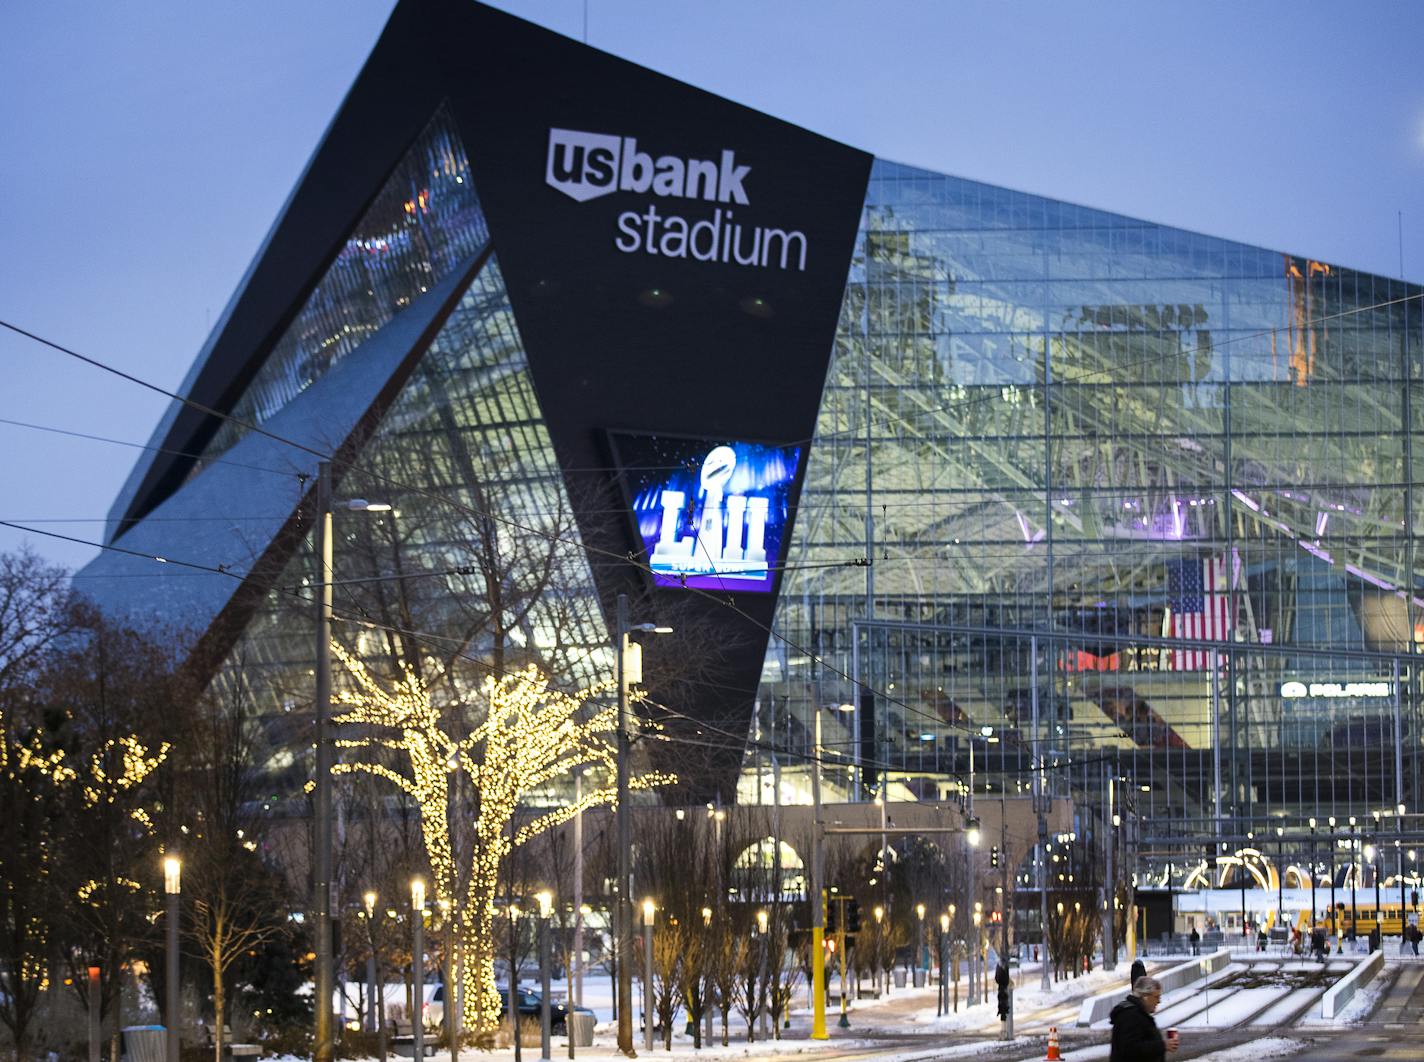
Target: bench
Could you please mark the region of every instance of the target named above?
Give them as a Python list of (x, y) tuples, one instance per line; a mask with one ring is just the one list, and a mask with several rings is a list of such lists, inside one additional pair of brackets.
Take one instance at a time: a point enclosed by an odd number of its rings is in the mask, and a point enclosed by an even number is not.
[[(405, 1021), (391, 1020), (387, 1022), (392, 1031), (391, 1044), (392, 1053), (402, 1057), (415, 1058), (414, 1030), (412, 1023)], [(423, 1053), (425, 1057), (433, 1056), (436, 1051), (433, 1034), (427, 1034), (423, 1046)]]
[[(262, 1053), (262, 1048), (259, 1044), (233, 1042), (231, 1029), (224, 1024), (223, 1031), (223, 1052), (225, 1057), (234, 1058), (258, 1058)], [(201, 1026), (207, 1042), (208, 1047), (213, 1046), (214, 1040), (212, 1027), (206, 1024)]]

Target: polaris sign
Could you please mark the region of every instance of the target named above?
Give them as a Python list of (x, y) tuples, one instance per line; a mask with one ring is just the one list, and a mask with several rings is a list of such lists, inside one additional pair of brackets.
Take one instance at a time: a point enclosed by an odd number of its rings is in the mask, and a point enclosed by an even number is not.
[(1393, 695), (1393, 684), (1388, 681), (1312, 682), (1308, 684), (1297, 680), (1281, 682), (1279, 693), (1283, 699), (1319, 698), (1332, 699), (1357, 698), (1387, 698)]
[(686, 158), (674, 155), (655, 156), (640, 149), (636, 138), (550, 127), (546, 163), (545, 183), (580, 203), (618, 192), (663, 198), (697, 200), (720, 205), (699, 218), (659, 211), (656, 204), (618, 214), (614, 245), (619, 251), (752, 267), (806, 270), (807, 240), (802, 231), (744, 225), (735, 219), (731, 206), (750, 206), (745, 182), (753, 167), (738, 163), (734, 150), (721, 149), (716, 159)]

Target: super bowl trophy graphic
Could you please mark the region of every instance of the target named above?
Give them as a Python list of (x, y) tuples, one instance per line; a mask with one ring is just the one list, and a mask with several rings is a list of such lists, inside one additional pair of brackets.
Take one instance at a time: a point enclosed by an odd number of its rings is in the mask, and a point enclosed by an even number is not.
[(766, 497), (727, 493), (738, 462), (733, 447), (721, 444), (711, 449), (703, 460), (699, 481), (700, 513), (694, 512), (696, 532), (679, 538), (679, 529), (688, 500), (685, 491), (664, 488), (659, 495), (661, 514), (658, 539), (650, 557), (650, 566), (657, 573), (684, 575), (719, 575), (735, 578), (765, 578), (767, 571), (765, 536), (770, 501)]

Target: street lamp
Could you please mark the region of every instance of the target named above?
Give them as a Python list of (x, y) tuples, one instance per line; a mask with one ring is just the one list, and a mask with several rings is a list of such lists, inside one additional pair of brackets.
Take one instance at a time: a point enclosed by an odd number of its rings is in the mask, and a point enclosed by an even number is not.
[(421, 877), (413, 877), (410, 884), (411, 895), (412, 949), (412, 978), (414, 985), (413, 1012), (411, 1016), (413, 1032), (414, 1059), (420, 1060), (424, 1058), (424, 911), (426, 896), (425, 883)]
[[(953, 983), (953, 1010), (957, 1014), (958, 1006), (958, 987), (960, 975), (959, 965), (962, 956), (952, 953), (950, 957), (953, 965), (951, 976)], [(957, 913), (957, 906), (951, 902), (948, 907), (948, 920), (952, 925)]]
[(971, 1002), (976, 1000), (981, 990), (980, 986), (986, 983), (983, 967), (981, 931), (983, 915), (981, 901), (975, 901), (972, 916), (972, 920), (974, 928), (974, 948), (971, 963), (971, 988), (970, 994)]
[(1351, 892), (1351, 917), (1350, 938), (1353, 946), (1358, 934), (1357, 890), (1358, 878), (1361, 869), (1359, 861), (1359, 841), (1356, 835), (1356, 819), (1353, 815), (1349, 817), (1350, 835), (1351, 868), (1350, 872)]
[(768, 1037), (768, 983), (770, 974), (769, 965), (769, 917), (766, 909), (759, 909), (756, 913), (757, 928), (761, 939), (762, 948), (760, 981), (761, 985), (760, 1017), (759, 1022), (763, 1041)]
[(1311, 835), (1309, 865), (1312, 904), (1310, 926), (1312, 934), (1316, 925), (1317, 914), (1316, 887), (1317, 870), (1316, 857), (1316, 819), (1312, 816), (1308, 821)]
[(164, 883), (166, 902), (165, 920), (166, 940), (165, 1017), (166, 1024), (165, 1049), (166, 1062), (180, 1062), (180, 1026), (179, 1015), (180, 1003), (179, 980), (179, 906), (181, 887), (181, 861), (178, 856), (170, 854), (163, 859)]
[(947, 1011), (947, 995), (948, 991), (947, 974), (948, 958), (947, 954), (950, 923), (950, 914), (944, 913), (939, 916), (939, 922), (941, 931), (939, 953), (940, 981), (937, 994), (937, 1016), (941, 1015)]
[(332, 1007), (334, 992), (334, 962), (331, 917), (332, 867), (332, 743), (330, 731), (331, 667), (330, 645), (333, 602), (333, 508), (338, 506), (352, 511), (389, 512), (392, 506), (360, 499), (333, 502), (331, 462), (323, 461), (318, 463), (316, 495), (316, 552), (319, 563), (319, 581), (316, 659), (315, 719), (316, 766), (314, 780), (314, 955), (315, 1037), (312, 1062), (333, 1062), (335, 1050)]
[[(374, 923), (378, 894), (374, 891), (369, 890), (364, 893), (363, 898), (368, 934), (368, 944), (370, 952), (368, 971), (368, 978), (372, 986), (371, 1017), (375, 1023), (378, 1040), (378, 1057), (384, 1062), (387, 1056), (385, 1009), (385, 989), (374, 932)], [(451, 1005), (448, 999), (446, 1005)]]
[(643, 938), (645, 963), (643, 979), (645, 1051), (653, 1051), (654, 1023), (653, 1007), (654, 1001), (653, 974), (653, 933), (656, 907), (652, 898), (646, 898), (642, 903)]
[[(810, 895), (812, 920), (812, 1021), (811, 1040), (828, 1040), (825, 1018), (824, 891), (824, 825), (822, 815), (821, 774), (823, 750), (822, 731), (822, 709), (818, 707), (814, 713), (814, 741), (811, 776), (813, 805), (812, 878)], [(854, 705), (842, 704), (836, 709), (843, 712), (855, 712)], [(709, 1017), (709, 1041), (711, 1026)]]
[[(711, 1003), (712, 992), (710, 984), (704, 992), (705, 1004), (705, 1016), (704, 1041), (710, 1048), (714, 1033), (714, 1008)], [(704, 928), (710, 928), (713, 915), (712, 907), (704, 906), (701, 910)], [(821, 1008), (822, 1038), (825, 1038), (824, 1029), (824, 1000), (821, 1000)]]
[(1343, 951), (1339, 938), (1337, 917), (1335, 868), (1336, 846), (1335, 829), (1337, 820), (1333, 815), (1327, 819), (1330, 830), (1330, 887), (1331, 891), (1330, 904), (1330, 915), (1331, 935), (1335, 938), (1337, 955)]
[[(540, 972), (541, 996), (541, 1062), (551, 1062), (551, 1016), (548, 926), (552, 911), (552, 893), (548, 890), (541, 890), (535, 897), (539, 911), (538, 936), (538, 957)], [(568, 1032), (572, 1037), (572, 1026)]]
[(618, 847), (617, 938), (618, 977), (617, 992), (618, 1028), (617, 1045), (620, 1052), (630, 1057), (634, 1056), (631, 1015), (632, 999), (632, 977), (627, 958), (632, 952), (632, 889), (629, 759), (629, 740), (627, 720), (629, 685), (641, 681), (641, 646), (630, 638), (634, 632), (671, 633), (672, 628), (646, 623), (630, 624), (627, 594), (618, 594), (616, 607), (616, 659), (618, 692), (617, 723), (616, 819)]
[[(925, 917), (925, 904), (917, 903), (915, 908), (917, 917), (917, 927), (914, 969), (912, 976), (912, 984), (917, 980), (923, 965), (924, 967), (923, 977), (927, 981), (928, 967), (926, 957), (924, 917)], [(917, 983), (914, 987), (920, 987)]]

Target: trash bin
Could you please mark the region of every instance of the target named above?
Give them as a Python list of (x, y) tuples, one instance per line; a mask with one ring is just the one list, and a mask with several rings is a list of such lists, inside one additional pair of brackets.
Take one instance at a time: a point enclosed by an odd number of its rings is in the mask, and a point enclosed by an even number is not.
[(925, 969), (917, 967), (913, 972), (913, 981), (914, 987), (918, 988), (925, 987), (926, 983), (927, 973)]
[(567, 1015), (565, 1020), (568, 1034), (574, 1047), (591, 1047), (593, 1043), (593, 1036), (596, 1019), (594, 1015), (580, 1012), (575, 1012)]
[(902, 988), (906, 987), (908, 978), (906, 970), (902, 968), (898, 968), (893, 971), (894, 984), (896, 988)]
[(160, 1025), (126, 1027), (122, 1029), (124, 1048), (130, 1062), (164, 1062), (166, 1053), (167, 1029)]

